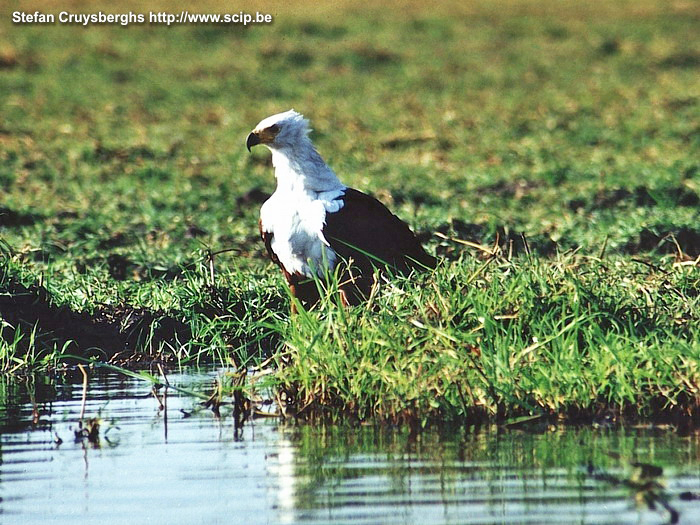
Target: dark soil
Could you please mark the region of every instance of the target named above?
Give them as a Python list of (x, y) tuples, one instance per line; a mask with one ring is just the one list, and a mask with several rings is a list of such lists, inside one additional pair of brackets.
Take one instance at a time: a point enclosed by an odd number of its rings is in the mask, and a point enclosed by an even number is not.
[(0, 206), (0, 227), (11, 227), (30, 226), (45, 219), (43, 217), (36, 214), (17, 211), (6, 207)]
[(12, 328), (3, 330), (2, 337), (11, 343), (21, 332), (22, 338), (19, 344), (29, 345), (30, 333), (35, 332), (35, 342), (46, 348), (55, 347), (71, 354), (119, 362), (159, 358), (158, 350), (165, 342), (175, 346), (178, 342), (188, 341), (191, 336), (189, 326), (180, 320), (159, 312), (123, 305), (99, 305), (93, 313), (76, 312), (65, 306), (56, 306), (45, 287), (34, 284), (26, 286), (7, 276), (0, 276), (3, 283), (0, 287), (0, 318)]
[[(498, 226), (494, 233), (484, 224), (467, 223), (459, 219), (453, 219), (448, 223), (442, 224), (435, 231), (451, 237), (476, 243), (488, 248), (493, 249), (497, 244), (501, 254), (512, 256), (535, 254), (542, 256), (552, 256), (556, 254), (558, 246), (556, 242), (543, 233), (532, 236), (527, 235), (523, 232), (513, 230), (505, 226)], [(438, 246), (436, 251), (438, 256), (448, 259), (458, 259), (464, 247), (449, 242)]]
[(673, 187), (654, 190), (644, 186), (637, 186), (631, 190), (623, 188), (601, 190), (594, 195), (590, 202), (580, 199), (574, 199), (568, 203), (568, 207), (574, 211), (581, 209), (588, 211), (611, 208), (624, 205), (631, 205), (639, 207), (652, 207), (662, 204), (685, 207), (692, 207), (700, 205), (700, 195), (685, 187)]
[(700, 229), (693, 229), (686, 227), (675, 228), (662, 225), (656, 228), (643, 228), (639, 234), (638, 238), (627, 243), (624, 247), (625, 252), (631, 254), (636, 254), (642, 252), (658, 251), (669, 254), (681, 252), (687, 256), (696, 257), (700, 254)]

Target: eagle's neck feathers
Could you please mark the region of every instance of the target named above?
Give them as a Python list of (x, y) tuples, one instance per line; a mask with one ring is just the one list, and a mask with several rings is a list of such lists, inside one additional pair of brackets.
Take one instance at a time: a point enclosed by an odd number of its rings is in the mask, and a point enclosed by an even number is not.
[(334, 268), (336, 261), (336, 255), (323, 235), (323, 230), (327, 214), (339, 211), (344, 205), (342, 198), (347, 188), (342, 184), (333, 171), (323, 160), (307, 137), (293, 146), (271, 148), (273, 164), (277, 181), (276, 191), (261, 209), (261, 226), (264, 232), (272, 234), (271, 247), (286, 271), (291, 274), (298, 274), (310, 277), (316, 273), (321, 275), (324, 267)]
[(326, 164), (311, 142), (307, 137), (303, 137), (298, 143), (280, 148), (270, 148), (272, 152), (272, 162), (275, 169), (275, 174), (277, 181), (277, 191), (303, 191), (309, 193), (318, 193), (346, 189), (331, 168)]

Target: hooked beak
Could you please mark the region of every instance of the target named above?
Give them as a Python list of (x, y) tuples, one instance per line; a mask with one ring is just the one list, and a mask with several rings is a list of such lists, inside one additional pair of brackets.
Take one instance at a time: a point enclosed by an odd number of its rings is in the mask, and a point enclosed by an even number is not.
[(246, 146), (249, 152), (250, 152), (252, 147), (261, 143), (260, 138), (255, 132), (251, 132), (247, 137), (246, 142)]

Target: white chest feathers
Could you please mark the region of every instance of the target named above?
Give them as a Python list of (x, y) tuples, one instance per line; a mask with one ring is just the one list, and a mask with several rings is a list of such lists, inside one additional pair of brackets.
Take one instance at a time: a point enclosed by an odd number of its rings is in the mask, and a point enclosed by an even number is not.
[(260, 213), (263, 232), (272, 234), (271, 248), (287, 272), (292, 274), (297, 273), (310, 277), (322, 274), (325, 268), (335, 268), (337, 257), (324, 236), (323, 231), (327, 213), (334, 213), (342, 208), (344, 189), (322, 192), (315, 192), (306, 190), (284, 191), (279, 189), (263, 204)]

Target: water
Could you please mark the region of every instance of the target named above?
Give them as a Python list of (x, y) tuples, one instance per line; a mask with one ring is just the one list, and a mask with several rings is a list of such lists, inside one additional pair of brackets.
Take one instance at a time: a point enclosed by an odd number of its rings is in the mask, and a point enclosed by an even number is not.
[[(284, 424), (275, 419), (257, 419), (236, 436), (230, 411), (222, 408), (222, 419), (199, 407), (197, 400), (170, 391), (163, 411), (147, 383), (113, 374), (91, 379), (85, 415), (102, 417), (99, 444), (74, 439), (83, 391), (79, 384), (49, 385), (0, 382), (0, 524), (74, 524), (79, 521), (109, 524), (165, 523), (172, 524), (254, 524), (337, 523), (370, 524), (570, 523), (667, 524), (669, 513), (637, 505), (629, 489), (591, 478), (585, 468), (589, 461), (606, 474), (627, 478), (634, 460), (663, 466), (668, 501), (680, 514), (679, 524), (700, 524), (700, 502), (680, 500), (682, 492), (700, 493), (700, 436), (680, 436), (669, 430), (540, 429), (540, 433), (515, 430), (468, 432), (458, 429), (430, 430), (413, 435), (406, 429), (361, 427), (355, 428)], [(211, 387), (216, 372), (170, 376), (170, 381), (202, 392)]]

